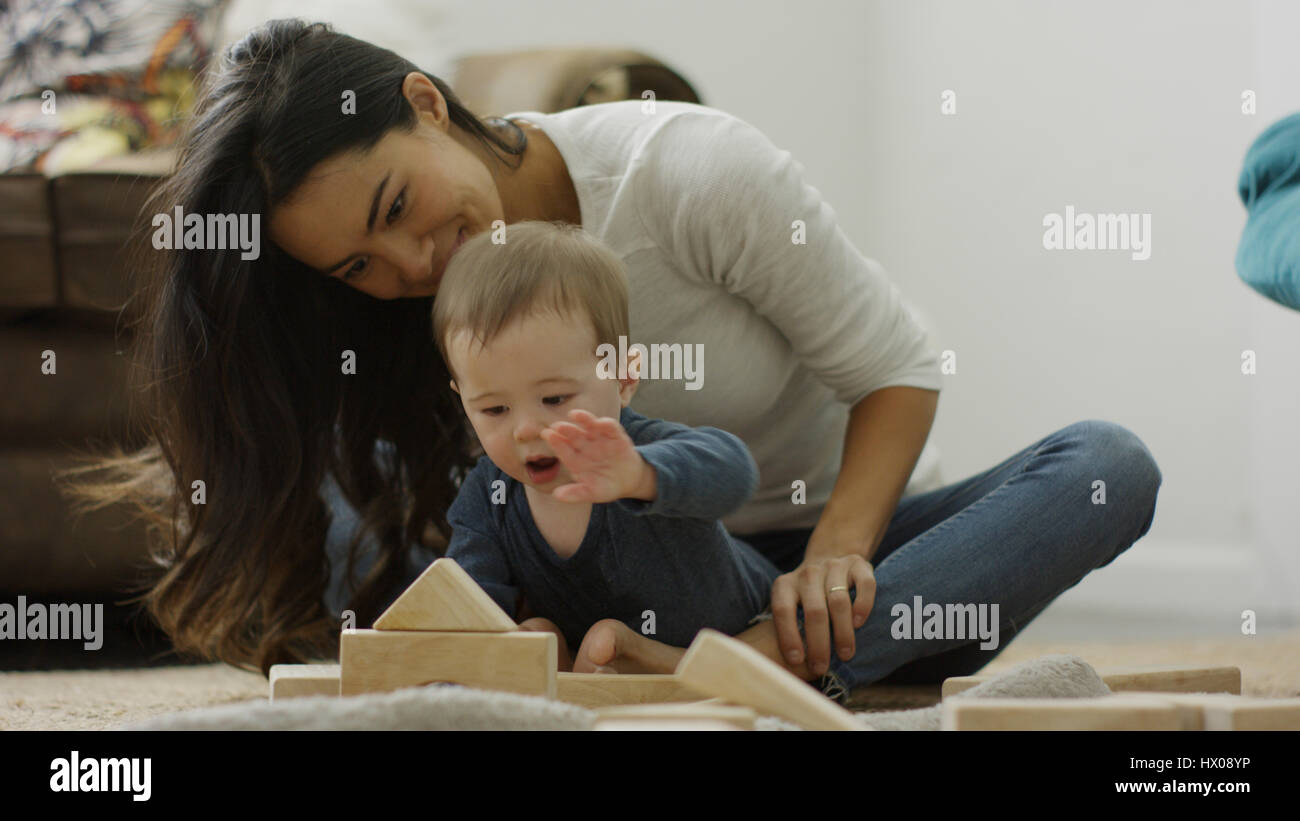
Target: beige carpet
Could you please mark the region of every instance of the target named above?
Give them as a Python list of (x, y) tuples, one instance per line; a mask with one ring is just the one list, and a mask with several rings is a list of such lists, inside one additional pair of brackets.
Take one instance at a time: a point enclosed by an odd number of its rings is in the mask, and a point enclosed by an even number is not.
[[(0, 730), (105, 729), (180, 710), (267, 698), (266, 679), (222, 664), (133, 670), (0, 673)], [(1274, 636), (1130, 643), (1108, 642), (1013, 642), (982, 673), (1000, 673), (1023, 661), (1047, 654), (1067, 653), (1079, 656), (1096, 668), (1154, 665), (1235, 665), (1242, 669), (1244, 694), (1274, 697), (1300, 696), (1300, 630)], [(855, 692), (851, 705), (858, 709), (895, 709), (926, 705), (938, 701), (936, 688), (868, 688)]]

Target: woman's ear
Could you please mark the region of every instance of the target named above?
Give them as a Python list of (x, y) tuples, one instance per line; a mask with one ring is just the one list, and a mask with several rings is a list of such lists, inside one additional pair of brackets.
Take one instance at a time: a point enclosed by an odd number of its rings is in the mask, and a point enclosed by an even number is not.
[(421, 72), (415, 71), (407, 74), (403, 81), (402, 88), (402, 93), (416, 110), (419, 115), (427, 115), (431, 120), (440, 124), (449, 117), (445, 100), (435, 85)]

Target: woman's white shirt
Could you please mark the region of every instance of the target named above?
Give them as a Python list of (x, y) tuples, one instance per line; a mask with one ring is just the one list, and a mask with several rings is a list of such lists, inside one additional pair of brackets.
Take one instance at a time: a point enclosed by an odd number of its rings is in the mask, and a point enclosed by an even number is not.
[[(752, 500), (722, 523), (735, 534), (815, 525), (838, 476), (849, 408), (870, 392), (894, 385), (940, 390), (939, 360), (932, 338), (878, 262), (862, 255), (839, 229), (834, 211), (803, 178), (803, 166), (745, 121), (719, 110), (688, 103), (656, 101), (650, 114), (639, 99), (576, 108), (553, 114), (518, 112), (506, 115), (539, 125), (560, 151), (576, 189), (584, 229), (610, 247), (624, 261), (629, 278), (631, 343), (644, 344), (653, 356), (631, 405), (638, 413), (694, 426), (714, 426), (738, 435), (749, 447), (760, 470), (760, 488)], [(941, 486), (937, 448), (928, 441), (904, 491), (904, 496)], [(800, 480), (806, 497), (801, 505), (795, 501)]]

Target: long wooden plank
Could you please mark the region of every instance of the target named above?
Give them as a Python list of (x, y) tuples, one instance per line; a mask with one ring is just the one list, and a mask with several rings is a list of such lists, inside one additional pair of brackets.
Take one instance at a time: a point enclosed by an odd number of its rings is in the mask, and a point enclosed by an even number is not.
[(729, 637), (716, 630), (704, 629), (699, 632), (678, 665), (676, 675), (691, 688), (710, 696), (720, 697), (737, 704), (749, 706), (763, 713), (779, 717), (811, 730), (864, 730), (869, 729), (847, 711), (743, 641)]
[[(1215, 667), (1156, 666), (1152, 667), (1123, 667), (1099, 669), (1098, 674), (1111, 690), (1118, 692), (1137, 691), (1196, 693), (1200, 692), (1241, 694), (1241, 673), (1239, 668), (1226, 666)], [(985, 674), (972, 676), (952, 677), (945, 680), (942, 685), (942, 695), (944, 699), (997, 677), (996, 675)]]
[(495, 632), (516, 631), (517, 625), (475, 581), (453, 560), (445, 557), (436, 560), (375, 620), (374, 628), (380, 630)]
[(1300, 730), (1300, 697), (1276, 699), (1252, 697), (1238, 699), (1224, 699), (1207, 702), (1203, 708), (1205, 729), (1209, 731), (1233, 730), (1238, 731), (1269, 730)]
[(557, 676), (557, 700), (593, 709), (612, 706), (696, 701), (706, 698), (706, 694), (701, 693), (689, 687), (674, 674), (615, 674), (559, 672)]
[(272, 666), (269, 674), (270, 700), (323, 695), (339, 696), (341, 668), (339, 664), (279, 664)]
[(1133, 693), (1125, 695), (1141, 696), (1175, 703), (1184, 714), (1188, 729), (1218, 731), (1276, 730), (1300, 730), (1300, 698), (1271, 698), (1209, 693), (1192, 694), (1180, 693)]
[(435, 682), (449, 682), (471, 687), (555, 698), (558, 638), (549, 632), (478, 633), (359, 630), (343, 630), (340, 638), (341, 694), (345, 696), (371, 692), (388, 692), (402, 687), (419, 686)]
[(665, 720), (629, 718), (598, 719), (591, 728), (597, 731), (670, 731), (678, 732), (699, 731), (737, 731), (741, 729), (732, 723), (715, 719), (687, 719)]
[(976, 730), (1183, 730), (1185, 725), (1184, 715), (1174, 703), (1144, 696), (1132, 697), (1120, 694), (1091, 698), (962, 698), (946, 700), (942, 704), (940, 729), (961, 731)]
[(701, 702), (691, 702), (672, 704), (657, 704), (629, 705), (596, 709), (597, 724), (627, 722), (642, 724), (657, 722), (675, 724), (682, 722), (720, 722), (732, 725), (734, 729), (753, 730), (756, 716), (755, 711), (748, 707), (716, 703), (712, 700)]

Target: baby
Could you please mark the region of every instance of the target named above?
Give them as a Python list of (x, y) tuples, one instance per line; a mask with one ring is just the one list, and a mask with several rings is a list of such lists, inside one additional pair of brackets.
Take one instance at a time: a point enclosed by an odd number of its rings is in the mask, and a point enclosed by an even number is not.
[(496, 245), (486, 231), (460, 246), (445, 270), (433, 308), (434, 336), (470, 422), (485, 453), (465, 479), (446, 517), (454, 532), (445, 554), (462, 566), (512, 618), (518, 618), (519, 598), (560, 637), (560, 670), (572, 667), (568, 647), (577, 648), (594, 623), (610, 617), (664, 644), (685, 647), (704, 626), (735, 635), (766, 609), (778, 568), (751, 546), (730, 536), (719, 520), (744, 504), (757, 489), (758, 469), (741, 439), (721, 430), (647, 418), (628, 407), (637, 387), (640, 364), (636, 350), (612, 373), (597, 348), (629, 334), (627, 282), (620, 259), (576, 225), (531, 221), (508, 225), (506, 243)]

